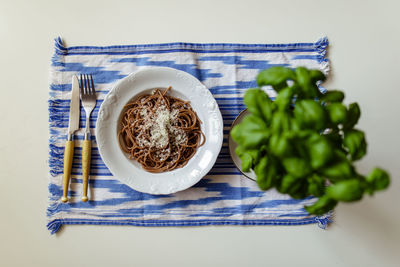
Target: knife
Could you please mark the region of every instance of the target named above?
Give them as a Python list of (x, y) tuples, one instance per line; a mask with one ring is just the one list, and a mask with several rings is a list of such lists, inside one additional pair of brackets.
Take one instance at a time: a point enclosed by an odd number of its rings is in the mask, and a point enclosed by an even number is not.
[(74, 75), (72, 78), (72, 88), (70, 105), (69, 122), (67, 140), (65, 144), (64, 157), (64, 164), (63, 187), (63, 195), (61, 199), (64, 203), (68, 201), (68, 190), (72, 165), (74, 150), (74, 143), (73, 136), (75, 132), (79, 129), (80, 109), (79, 86), (78, 78)]

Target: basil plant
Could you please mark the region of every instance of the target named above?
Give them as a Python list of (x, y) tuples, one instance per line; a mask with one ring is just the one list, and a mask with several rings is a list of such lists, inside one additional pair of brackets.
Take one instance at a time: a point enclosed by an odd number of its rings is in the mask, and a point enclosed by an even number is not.
[(363, 131), (355, 128), (361, 113), (358, 103), (353, 103), (347, 106), (343, 104), (344, 92), (337, 90), (332, 90), (322, 95), (317, 84), (325, 80), (324, 74), (318, 70), (312, 70), (302, 67), (294, 69), (283, 67), (274, 67), (258, 73), (257, 82), (259, 87), (270, 86), (277, 92), (277, 98), (273, 102), (264, 91), (259, 88), (247, 90), (244, 97), (244, 102), (250, 112), (241, 122), (232, 129), (231, 136), (238, 145), (235, 153), (242, 159), (242, 170), (247, 171), (253, 169), (257, 177), (258, 186), (264, 191), (275, 187), (280, 193), (289, 194), (292, 198), (301, 199), (312, 195), (319, 199), (312, 205), (304, 208), (311, 214), (321, 215), (333, 209), (341, 201), (346, 202), (359, 201), (366, 192), (371, 195), (376, 191), (386, 189), (390, 182), (389, 173), (379, 168), (373, 169), (369, 175), (365, 176), (357, 172), (353, 162), (362, 158), (367, 153), (367, 144)]

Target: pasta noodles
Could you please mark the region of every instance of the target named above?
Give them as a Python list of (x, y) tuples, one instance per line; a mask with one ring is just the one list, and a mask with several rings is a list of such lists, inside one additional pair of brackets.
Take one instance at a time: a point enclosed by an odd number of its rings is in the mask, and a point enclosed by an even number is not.
[(202, 123), (188, 101), (166, 95), (171, 88), (171, 86), (164, 90), (155, 89), (152, 94), (143, 95), (128, 103), (125, 107), (120, 124), (120, 129), (118, 133), (118, 139), (121, 149), (128, 154), (130, 159), (135, 159), (147, 171), (156, 173), (170, 171), (185, 166), (189, 160), (193, 157), (199, 147), (203, 145), (205, 141), (205, 137), (201, 130), (200, 124)]

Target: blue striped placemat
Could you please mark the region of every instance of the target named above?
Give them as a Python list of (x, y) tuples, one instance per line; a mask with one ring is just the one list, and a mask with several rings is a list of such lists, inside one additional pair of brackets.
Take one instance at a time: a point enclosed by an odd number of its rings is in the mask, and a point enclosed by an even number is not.
[[(327, 74), (329, 70), (329, 62), (326, 57), (327, 39), (323, 38), (314, 43), (268, 44), (198, 43), (178, 43), (108, 46), (81, 46), (65, 47), (60, 38), (55, 38), (55, 54), (52, 59), (50, 78), (49, 109), (50, 138), (49, 143), (49, 162), (50, 174), (49, 187), (48, 228), (53, 234), (64, 224), (134, 225), (139, 226), (190, 226), (213, 225), (297, 225), (317, 223), (323, 229), (330, 221), (330, 214), (318, 217), (309, 215), (302, 206), (315, 202), (314, 198), (296, 200), (272, 190), (265, 192), (259, 190), (255, 182), (242, 176), (232, 163), (227, 149), (227, 138), (229, 127), (239, 112), (245, 108), (242, 98), (246, 89), (256, 86), (255, 78), (259, 71), (273, 66), (306, 67), (319, 69)], [(184, 71), (198, 78), (211, 91), (218, 103), (224, 120), (224, 143), (216, 163), (208, 175), (192, 188), (170, 195), (152, 195), (138, 192), (123, 184), (113, 177), (101, 159), (93, 136), (93, 141), (90, 187), (90, 201), (85, 203), (80, 201), (82, 187), (81, 170), (81, 144), (83, 129), (78, 131), (73, 163), (70, 190), (70, 203), (62, 203), (60, 199), (62, 192), (63, 152), (68, 124), (71, 84), (72, 75), (83, 73), (93, 73), (98, 98), (96, 107), (92, 114), (90, 124), (93, 134), (99, 108), (105, 96), (117, 81), (142, 68), (150, 66), (166, 66)], [(85, 114), (82, 107), (80, 127), (83, 128)]]

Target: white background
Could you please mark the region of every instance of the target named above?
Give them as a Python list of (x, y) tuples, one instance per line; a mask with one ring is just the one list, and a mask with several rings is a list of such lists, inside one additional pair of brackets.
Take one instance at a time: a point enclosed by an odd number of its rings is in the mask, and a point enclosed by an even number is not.
[[(278, 266), (400, 266), (400, 190), (399, 135), (400, 125), (398, 104), (399, 98), (400, 56), (399, 50), (400, 36), (399, 1), (320, 1), (277, 1), (218, 1), (214, 0), (182, 1), (35, 1), (0, 1), (0, 76), (1, 86), (0, 123), (0, 266)], [(367, 173), (375, 166), (381, 166), (391, 172), (392, 184), (388, 190), (353, 204), (340, 204), (336, 210), (335, 222), (325, 232), (315, 225), (286, 227), (282, 226), (234, 227), (149, 228), (114, 226), (68, 226), (52, 237), (45, 227), (46, 222), (45, 211), (47, 205), (48, 113), (47, 109), (49, 64), (53, 51), (53, 38), (61, 35), (67, 45), (103, 45), (168, 42), (174, 41), (197, 42), (233, 42), (258, 43), (313, 42), (326, 34), (330, 42), (329, 55), (332, 69), (330, 79), (325, 85), (328, 89), (341, 89), (345, 91), (347, 103), (358, 101), (363, 111), (358, 127), (366, 131), (370, 152), (358, 165), (360, 172)]]

